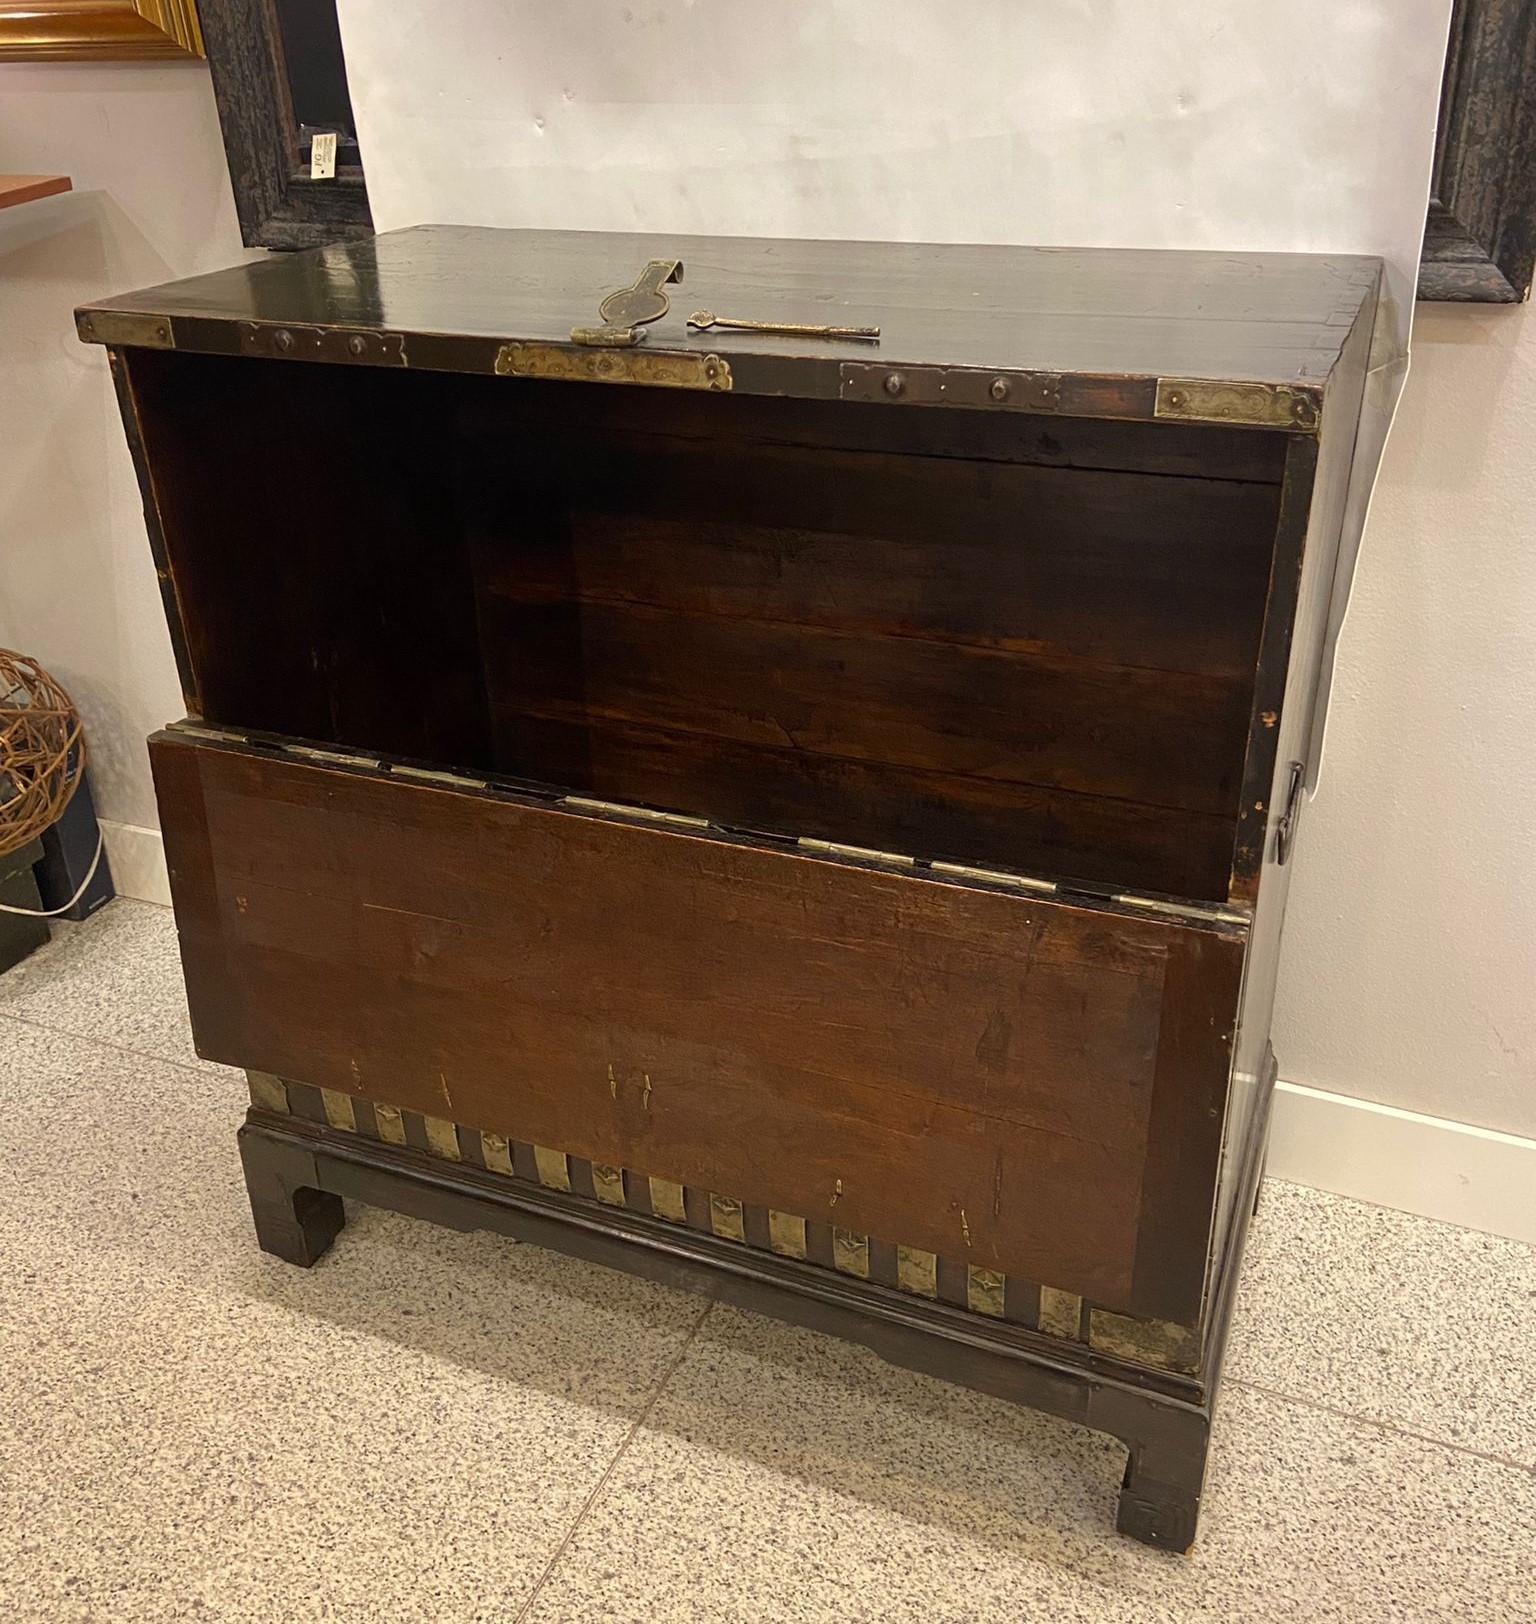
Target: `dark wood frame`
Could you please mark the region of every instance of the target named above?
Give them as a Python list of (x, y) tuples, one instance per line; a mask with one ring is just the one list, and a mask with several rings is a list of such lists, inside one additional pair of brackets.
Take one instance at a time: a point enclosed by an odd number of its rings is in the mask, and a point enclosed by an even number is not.
[(1528, 297), (1536, 255), (1536, 8), (1526, 0), (1457, 0), (1451, 25), (1418, 296), (1427, 301), (1517, 303)]
[(243, 241), (249, 247), (300, 249), (372, 234), (372, 221), (362, 165), (339, 165), (334, 180), (312, 181), (301, 163), (299, 133), (289, 95), (278, 21), (269, 0), (201, 0), (200, 15)]

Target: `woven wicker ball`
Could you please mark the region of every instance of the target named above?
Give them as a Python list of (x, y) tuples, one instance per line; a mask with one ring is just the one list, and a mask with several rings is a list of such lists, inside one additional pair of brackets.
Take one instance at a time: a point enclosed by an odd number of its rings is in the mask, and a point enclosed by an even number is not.
[(80, 717), (67, 693), (34, 659), (12, 651), (0, 649), (0, 857), (19, 849), (52, 825), (63, 811), (78, 784), (84, 765), (85, 750)]

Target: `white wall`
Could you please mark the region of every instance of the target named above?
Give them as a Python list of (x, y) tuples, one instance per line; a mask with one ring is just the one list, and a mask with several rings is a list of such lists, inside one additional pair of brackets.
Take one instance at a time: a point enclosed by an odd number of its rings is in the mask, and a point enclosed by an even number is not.
[[(207, 69), (201, 64), (122, 64), (0, 64), (0, 172), (71, 174), (74, 193), (0, 211), (0, 643), (33, 653), (68, 687), (86, 717), (92, 788), (103, 819), (131, 827), (156, 822), (143, 741), (147, 732), (184, 712), (143, 527), (140, 501), (101, 347), (79, 343), (71, 314), (76, 302), (225, 265), (243, 256)], [(120, 883), (134, 853), (114, 850)]]
[(1379, 480), (1340, 649), (1321, 788), (1305, 811), (1287, 926), (1274, 1041), (1283, 1076), (1315, 1087), (1536, 1139), (1536, 319), (1528, 308), (1419, 306), (1410, 371)]

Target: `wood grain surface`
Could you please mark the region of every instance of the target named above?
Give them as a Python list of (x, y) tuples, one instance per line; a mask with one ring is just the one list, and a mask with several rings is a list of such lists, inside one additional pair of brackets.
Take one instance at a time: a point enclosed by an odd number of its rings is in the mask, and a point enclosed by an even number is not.
[(1190, 1244), (1209, 1208), (1243, 947), (1237, 931), (1166, 922), (589, 816), (511, 798), (464, 793), (160, 735), (152, 746), (198, 1050), (207, 1057), (340, 1089), (935, 1251), (954, 1253), (1137, 1312), (1197, 1309), (1205, 1247)]

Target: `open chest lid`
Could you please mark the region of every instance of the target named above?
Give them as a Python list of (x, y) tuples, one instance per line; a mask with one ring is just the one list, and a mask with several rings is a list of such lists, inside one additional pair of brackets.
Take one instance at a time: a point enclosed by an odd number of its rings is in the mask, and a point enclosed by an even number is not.
[[(1372, 321), (1382, 262), (1362, 256), (881, 243), (533, 231), (433, 225), (266, 259), (86, 305), (76, 315), (85, 342), (317, 362), (658, 385), (826, 400), (859, 400), (1138, 420), (1204, 421), (1316, 432), (1328, 381), (1357, 323)], [(668, 309), (631, 347), (576, 344), (572, 329), (600, 326), (599, 303), (656, 260), (681, 262)], [(688, 315), (701, 307), (733, 319), (878, 328), (879, 341), (689, 327)]]

